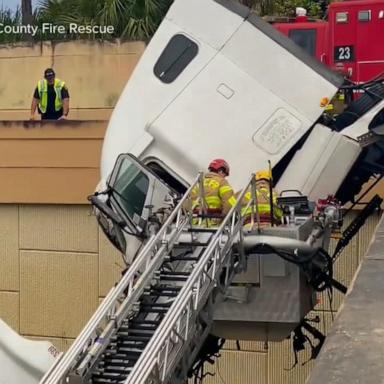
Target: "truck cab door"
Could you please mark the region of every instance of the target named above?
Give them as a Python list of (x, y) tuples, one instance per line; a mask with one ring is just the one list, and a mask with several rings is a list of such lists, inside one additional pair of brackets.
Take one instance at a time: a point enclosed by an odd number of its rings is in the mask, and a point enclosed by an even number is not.
[(146, 237), (146, 231), (148, 222), (153, 220), (158, 212), (173, 208), (174, 203), (178, 196), (178, 194), (138, 159), (131, 154), (121, 154), (117, 160), (108, 182), (110, 206), (125, 222), (130, 232), (136, 235)]

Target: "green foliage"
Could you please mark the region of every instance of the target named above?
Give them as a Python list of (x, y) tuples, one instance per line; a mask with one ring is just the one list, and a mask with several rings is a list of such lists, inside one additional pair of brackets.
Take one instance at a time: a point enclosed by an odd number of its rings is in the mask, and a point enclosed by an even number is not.
[[(154, 33), (171, 4), (172, 0), (40, 0), (37, 20), (40, 25), (44, 22), (67, 26), (71, 23), (75, 23), (79, 25), (97, 25), (106, 26), (110, 25), (114, 26), (114, 33), (109, 38), (119, 38), (131, 40), (145, 40), (150, 38)], [(98, 38), (102, 36), (89, 36), (92, 38)], [(79, 38), (79, 36), (71, 36), (71, 38)]]
[[(13, 26), (14, 25), (19, 25), (21, 22), (21, 12), (20, 8), (17, 8), (16, 12), (13, 12), (9, 9), (1, 8), (0, 11), (0, 23), (7, 25)], [(9, 35), (7, 34), (0, 34), (0, 43), (4, 43), (21, 41), (23, 38), (23, 36), (14, 34)]]
[(262, 16), (266, 15), (275, 16), (282, 16), (291, 17), (295, 16), (296, 7), (302, 7), (307, 9), (308, 16), (315, 17), (320, 17), (322, 12), (318, 1), (312, 0), (238, 0), (243, 4), (253, 9)]
[[(39, 26), (39, 32), (33, 40), (57, 40), (90, 39), (109, 39), (120, 38), (124, 40), (146, 40), (150, 39), (161, 22), (173, 0), (40, 0), (33, 16), (34, 24)], [(114, 26), (114, 33), (110, 35), (78, 34), (55, 34), (41, 33), (41, 27), (43, 23), (49, 23), (55, 25), (64, 25), (67, 29), (71, 22), (82, 26), (88, 25), (93, 26)], [(16, 12), (6, 9), (0, 9), (0, 21), (5, 25), (18, 25), (22, 23), (21, 11), (19, 7)], [(1, 34), (0, 43), (11, 43), (23, 40), (31, 41), (31, 36), (15, 35), (9, 35)]]
[(302, 7), (306, 9), (308, 16), (315, 17), (320, 17), (321, 13), (321, 8), (318, 2), (313, 1), (309, 0), (278, 0), (274, 1), (273, 10), (273, 14), (275, 15), (292, 17), (295, 16), (295, 11), (297, 7)]

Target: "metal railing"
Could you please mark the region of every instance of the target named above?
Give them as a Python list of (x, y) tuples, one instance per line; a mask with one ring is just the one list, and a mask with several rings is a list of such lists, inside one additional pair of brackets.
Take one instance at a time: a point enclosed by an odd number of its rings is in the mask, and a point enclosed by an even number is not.
[[(68, 374), (74, 372), (81, 376), (91, 367), (103, 351), (114, 331), (121, 326), (123, 321), (133, 309), (148, 283), (153, 277), (185, 226), (191, 224), (192, 220), (190, 213), (185, 214), (187, 204), (193, 189), (200, 184), (204, 174), (199, 173), (197, 177), (156, 235), (152, 236), (141, 251), (119, 283), (110, 291), (99, 307), (65, 355), (54, 364), (41, 380), (39, 384), (56, 384), (63, 383)], [(100, 335), (99, 329), (103, 329)]]
[[(243, 242), (243, 217), (244, 208), (242, 208), (245, 196), (248, 190), (254, 191), (255, 178), (253, 174), (251, 179), (238, 198), (237, 204), (231, 209), (212, 238), (205, 251), (196, 265), (188, 279), (178, 295), (126, 380), (124, 384), (138, 384), (163, 382), (171, 375), (170, 368), (175, 365), (175, 359), (180, 359), (180, 352), (184, 344), (192, 339), (193, 335), (191, 331), (193, 328), (194, 320), (207, 301), (214, 288), (219, 282), (219, 277), (226, 266), (224, 286), (228, 286), (235, 272), (235, 264), (238, 271), (246, 268), (246, 261), (242, 246)], [(257, 203), (256, 192), (249, 202), (246, 208)], [(232, 253), (232, 246), (236, 240), (238, 244), (238, 254)], [(253, 214), (257, 211), (257, 207), (253, 208)]]

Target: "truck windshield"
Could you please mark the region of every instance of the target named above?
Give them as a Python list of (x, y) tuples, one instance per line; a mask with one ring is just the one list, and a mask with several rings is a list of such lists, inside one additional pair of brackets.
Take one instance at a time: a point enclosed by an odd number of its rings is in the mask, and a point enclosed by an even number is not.
[(114, 192), (113, 193), (113, 197), (121, 208), (132, 220), (135, 214), (141, 216), (145, 203), (149, 186), (149, 180), (147, 176), (132, 162), (126, 157), (121, 163), (117, 176), (113, 185)]

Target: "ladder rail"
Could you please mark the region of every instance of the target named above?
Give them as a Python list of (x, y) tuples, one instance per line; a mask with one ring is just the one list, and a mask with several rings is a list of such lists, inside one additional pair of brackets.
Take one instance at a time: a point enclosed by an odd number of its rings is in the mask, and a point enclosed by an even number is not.
[[(135, 304), (133, 300), (142, 289), (144, 279), (137, 279), (137, 275), (140, 274), (151, 277), (154, 273), (158, 264), (153, 261), (162, 261), (166, 252), (159, 252), (157, 248), (160, 242), (160, 247), (161, 251), (168, 249), (169, 244), (166, 238), (168, 231), (176, 219), (176, 228), (172, 240), (172, 244), (185, 225), (189, 224), (191, 220), (188, 216), (183, 219), (181, 214), (185, 209), (185, 204), (190, 198), (193, 188), (198, 185), (203, 176), (201, 171), (188, 189), (157, 234), (151, 237), (118, 284), (110, 290), (107, 296), (88, 322), (68, 351), (41, 379), (40, 384), (57, 384), (61, 382), (69, 372), (79, 361), (80, 356), (84, 354), (89, 347), (94, 345), (98, 341), (97, 328), (105, 319), (114, 321), (116, 325), (118, 320), (115, 315), (110, 315), (116, 312), (116, 306), (124, 293), (127, 289), (126, 297), (119, 309), (119, 315), (126, 313), (121, 309), (129, 305)], [(159, 260), (155, 260), (157, 256)]]
[(107, 339), (108, 341), (116, 328), (120, 327), (121, 321), (127, 317), (129, 313), (136, 304), (145, 288), (148, 284), (147, 281), (152, 278), (153, 272), (154, 271), (159, 269), (163, 261), (163, 257), (167, 252), (169, 246), (173, 246), (174, 243), (184, 226), (180, 226), (179, 229), (174, 229), (172, 234), (167, 239), (166, 243), (163, 243), (151, 260), (149, 265), (147, 265), (145, 270), (137, 282), (137, 286), (132, 295), (125, 298), (116, 312), (113, 318), (107, 324), (98, 338), (101, 342), (96, 341), (75, 371), (78, 375), (83, 376), (86, 372), (93, 364), (102, 353), (105, 348)]
[[(229, 212), (214, 235), (186, 283), (175, 300), (149, 343), (143, 352), (124, 384), (143, 384), (148, 382), (150, 376), (157, 365), (157, 370), (161, 375), (161, 380), (165, 379), (169, 373), (166, 366), (170, 364), (170, 353), (177, 354), (170, 346), (181, 337), (180, 332), (181, 324), (186, 324), (183, 340), (188, 341), (190, 318), (197, 313), (201, 306), (205, 304), (205, 300), (209, 295), (215, 285), (222, 269), (229, 261), (228, 255), (232, 256), (230, 252), (233, 242), (238, 234), (242, 235), (243, 220), (242, 215), (242, 203), (246, 193), (254, 181), (254, 175), (240, 195), (236, 204)], [(227, 273), (224, 285), (229, 284), (232, 276)], [(239, 260), (246, 260), (241, 254)], [(238, 250), (242, 254), (242, 246)]]

